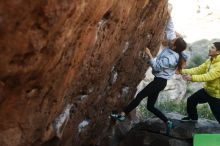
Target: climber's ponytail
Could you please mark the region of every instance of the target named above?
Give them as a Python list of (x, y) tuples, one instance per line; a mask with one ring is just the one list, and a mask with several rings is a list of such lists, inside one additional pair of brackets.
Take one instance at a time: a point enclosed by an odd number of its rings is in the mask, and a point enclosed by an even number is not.
[(183, 66), (184, 65), (186, 61), (183, 56), (182, 53), (185, 49), (186, 49), (187, 45), (184, 39), (180, 37), (176, 39), (174, 43), (175, 49), (174, 51), (178, 53), (179, 55), (179, 60), (177, 66), (177, 71), (180, 72), (182, 70)]

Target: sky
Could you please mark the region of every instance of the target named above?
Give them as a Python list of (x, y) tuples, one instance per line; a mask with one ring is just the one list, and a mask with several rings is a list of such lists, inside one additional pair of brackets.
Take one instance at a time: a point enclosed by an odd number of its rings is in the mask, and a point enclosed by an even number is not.
[(185, 40), (190, 43), (203, 39), (211, 40), (214, 39), (220, 39), (220, 0), (169, 0), (169, 1), (173, 6), (172, 17), (174, 22), (175, 30), (179, 33), (185, 36)]

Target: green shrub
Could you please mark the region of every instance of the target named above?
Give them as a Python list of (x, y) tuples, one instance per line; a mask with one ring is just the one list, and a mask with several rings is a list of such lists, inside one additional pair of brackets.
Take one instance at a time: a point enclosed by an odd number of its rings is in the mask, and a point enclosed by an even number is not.
[(211, 112), (211, 111), (208, 104), (206, 103), (207, 104), (202, 104), (197, 106), (197, 110), (200, 118), (204, 118), (208, 119), (213, 120), (215, 119), (212, 113)]
[(207, 58), (203, 58), (200, 54), (195, 54), (190, 60), (187, 66), (187, 68), (197, 67), (198, 66), (202, 64), (206, 59)]
[[(168, 113), (173, 112), (178, 113), (182, 115), (187, 115), (186, 112), (186, 101), (184, 100), (180, 101), (174, 100), (167, 100), (162, 102), (156, 103), (156, 107), (162, 111), (164, 112), (162, 113)], [(197, 110), (198, 112), (199, 118), (202, 118), (214, 120), (215, 119), (210, 110), (208, 104), (202, 104), (197, 106)], [(137, 109), (138, 115), (141, 120), (152, 117), (155, 115), (153, 114), (146, 109), (146, 103), (141, 103), (138, 107)]]
[(190, 95), (194, 93), (195, 91), (195, 90), (192, 86), (188, 85), (187, 84), (186, 93), (187, 95), (191, 94)]

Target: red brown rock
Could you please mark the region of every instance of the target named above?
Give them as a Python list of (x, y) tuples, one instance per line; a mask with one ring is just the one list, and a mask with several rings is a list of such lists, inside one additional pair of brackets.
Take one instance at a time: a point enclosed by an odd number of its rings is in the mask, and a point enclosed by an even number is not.
[[(142, 56), (145, 46), (150, 47), (154, 55), (157, 53), (166, 22), (167, 18), (166, 7), (168, 1), (160, 0), (66, 0), (15, 0), (1, 0), (0, 3), (0, 145), (5, 146), (31, 146), (50, 145), (59, 136), (59, 143), (63, 146), (98, 145), (104, 136), (109, 125), (108, 115), (112, 109), (119, 108), (128, 103), (131, 98), (133, 98), (137, 85), (143, 77), (147, 68), (146, 59)], [(65, 118), (62, 119), (63, 114)]]

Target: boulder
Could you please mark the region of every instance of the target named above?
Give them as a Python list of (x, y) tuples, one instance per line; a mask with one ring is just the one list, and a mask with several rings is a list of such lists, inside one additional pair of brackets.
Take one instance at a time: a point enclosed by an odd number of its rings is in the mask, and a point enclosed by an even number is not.
[(137, 85), (143, 77), (145, 72), (148, 67), (147, 62), (148, 58), (144, 57), (144, 48), (148, 46), (154, 56), (157, 54), (163, 33), (168, 19), (167, 8), (167, 0), (13, 0), (0, 1), (0, 146), (49, 146), (53, 145), (72, 146), (88, 146), (99, 145), (108, 130), (109, 122), (108, 117), (112, 110), (121, 108), (129, 102), (135, 93)]
[(197, 123), (189, 122), (181, 122), (180, 120), (183, 116), (179, 114), (174, 113), (170, 113), (166, 115), (172, 120), (174, 124), (174, 128), (173, 128), (168, 136), (165, 132), (165, 124), (158, 118), (150, 118), (143, 122), (141, 122), (135, 125), (125, 136), (125, 138), (121, 141), (120, 146), (155, 146), (159, 145), (168, 146), (191, 146), (193, 141), (193, 136), (196, 134), (205, 134), (203, 133), (212, 134), (220, 134), (220, 124), (215, 121), (204, 119), (199, 119)]

